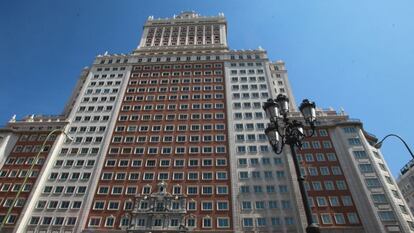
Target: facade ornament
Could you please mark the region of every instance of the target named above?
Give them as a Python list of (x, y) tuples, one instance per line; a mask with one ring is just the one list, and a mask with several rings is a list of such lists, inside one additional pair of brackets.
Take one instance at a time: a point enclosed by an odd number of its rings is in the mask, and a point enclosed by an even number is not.
[(11, 123), (16, 122), (16, 115), (15, 113), (9, 121)]
[(30, 115), (29, 118), (25, 121), (29, 122), (33, 122), (34, 120), (34, 114)]
[(188, 232), (188, 228), (186, 226), (187, 207), (186, 196), (183, 194), (172, 194), (168, 192), (168, 184), (164, 181), (157, 184), (157, 190), (151, 193), (136, 196), (133, 210), (127, 215), (129, 218), (129, 225), (126, 229), (127, 233), (142, 233), (150, 232), (154, 233), (171, 232), (179, 232), (181, 233)]

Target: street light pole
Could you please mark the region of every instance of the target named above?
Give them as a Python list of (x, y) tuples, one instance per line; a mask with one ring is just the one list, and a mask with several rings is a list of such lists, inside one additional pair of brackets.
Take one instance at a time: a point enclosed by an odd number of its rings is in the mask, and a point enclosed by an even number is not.
[(2, 221), (0, 226), (0, 230), (2, 230), (7, 221), (11, 214), (11, 212), (26, 184), (39, 158), (45, 147), (48, 140), (49, 140), (50, 136), (57, 132), (60, 132), (65, 134), (65, 136), (71, 140), (74, 140), (68, 134), (61, 129), (55, 129), (50, 132), (46, 137), (39, 151), (36, 155), (29, 169), (24, 178), (23, 182), (20, 187), (14, 199)]
[(384, 140), (391, 136), (398, 138), (405, 146), (408, 151), (414, 160), (414, 155), (413, 153), (406, 142), (398, 135), (394, 134), (389, 134), (387, 135), (380, 141), (374, 145), (375, 148), (380, 149)]
[(306, 229), (306, 233), (318, 233), (320, 232), (319, 227), (316, 223), (313, 222), (313, 220), (308, 197), (305, 187), (304, 182), (304, 178), (300, 171), (300, 168), (298, 159), (296, 154), (295, 149), (293, 144), (290, 144), (290, 150), (291, 150), (295, 168), (296, 173), (300, 191), (304, 207), (308, 225)]
[[(304, 178), (301, 173), (300, 169), (300, 165), (296, 154), (295, 147), (300, 149), (303, 141), (306, 136), (304, 132), (303, 125), (302, 123), (296, 120), (292, 120), (288, 117), (289, 107), (289, 99), (280, 93), (275, 100), (270, 99), (264, 104), (263, 108), (270, 119), (270, 122), (265, 131), (273, 150), (277, 155), (283, 152), (284, 145), (289, 145), (291, 152), (297, 178), (308, 225), (306, 228), (306, 233), (320, 233), (319, 225), (313, 222), (311, 209), (309, 205), (309, 201), (304, 183)], [(314, 135), (316, 116), (315, 103), (305, 99), (302, 103), (299, 108), (303, 116), (306, 123), (310, 125), (312, 132), (310, 136)]]

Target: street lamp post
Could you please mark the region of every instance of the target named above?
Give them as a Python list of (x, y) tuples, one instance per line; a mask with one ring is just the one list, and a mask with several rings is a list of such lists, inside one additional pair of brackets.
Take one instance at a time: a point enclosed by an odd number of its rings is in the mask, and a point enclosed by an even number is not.
[(384, 137), (384, 138), (374, 145), (374, 146), (376, 149), (380, 149), (384, 140), (391, 136), (398, 138), (405, 146), (408, 151), (414, 160), (414, 155), (413, 153), (406, 142), (398, 135), (394, 134), (389, 134)]
[[(308, 225), (306, 229), (306, 233), (320, 233), (319, 225), (313, 222), (312, 213), (309, 204), (307, 193), (304, 184), (304, 178), (301, 173), (298, 159), (295, 150), (295, 146), (300, 149), (303, 141), (306, 136), (304, 132), (303, 125), (300, 121), (289, 119), (288, 115), (289, 109), (289, 100), (285, 95), (279, 94), (275, 100), (270, 99), (264, 104), (263, 108), (270, 120), (270, 122), (265, 130), (267, 136), (274, 152), (278, 154), (282, 153), (285, 144), (289, 145), (291, 151), (302, 199)], [(299, 108), (303, 116), (305, 121), (311, 128), (312, 132), (310, 136), (314, 135), (316, 116), (315, 103), (305, 99), (302, 103)]]
[(36, 155), (29, 169), (24, 178), (23, 182), (20, 187), (14, 199), (2, 221), (0, 226), (0, 230), (2, 230), (4, 226), (11, 214), (11, 212), (18, 199), (26, 184), (27, 183), (31, 173), (33, 172), (34, 167), (36, 164), (39, 158), (45, 147), (48, 140), (49, 140), (50, 136), (57, 132), (60, 132), (65, 134), (65, 136), (71, 140), (73, 140), (73, 138), (71, 137), (65, 132), (61, 129), (55, 129), (50, 132), (46, 137), (39, 151)]

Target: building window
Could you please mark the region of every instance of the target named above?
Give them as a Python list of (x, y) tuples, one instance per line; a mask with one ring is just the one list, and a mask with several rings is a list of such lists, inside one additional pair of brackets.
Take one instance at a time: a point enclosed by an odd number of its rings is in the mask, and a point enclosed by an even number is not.
[(395, 221), (396, 219), (396, 218), (393, 212), (391, 211), (379, 211), (378, 214), (381, 221)]
[(228, 187), (226, 186), (217, 186), (216, 189), (216, 194), (220, 195), (227, 194), (228, 194)]
[(363, 159), (367, 158), (367, 155), (365, 151), (353, 151), (353, 154), (356, 159)]
[(251, 218), (243, 218), (243, 227), (253, 227), (253, 219)]
[(324, 197), (316, 197), (317, 205), (320, 207), (327, 206), (326, 198)]
[(218, 218), (217, 219), (217, 227), (220, 228), (229, 228), (230, 226), (229, 222), (229, 218), (226, 218), (220, 217)]
[(383, 194), (372, 194), (372, 198), (374, 203), (380, 204), (384, 204), (388, 203), (386, 196)]
[(335, 212), (334, 217), (336, 224), (345, 224), (345, 219), (343, 214), (341, 213), (336, 213)]
[(226, 201), (218, 201), (217, 204), (217, 210), (221, 211), (226, 210), (228, 210), (229, 206), (228, 208), (228, 202)]
[(89, 227), (98, 227), (100, 224), (101, 218), (97, 218), (91, 217), (93, 218), (90, 218), (89, 222), (88, 226), (89, 224)]
[(259, 210), (265, 209), (265, 202), (263, 201), (256, 201), (255, 203), (255, 207), (258, 211)]
[(105, 227), (113, 227), (115, 222), (115, 218), (113, 217), (107, 217), (105, 223)]
[(348, 138), (348, 143), (351, 145), (361, 145), (361, 140), (358, 138)]
[(266, 218), (257, 218), (257, 226), (260, 227), (265, 227), (266, 225)]
[(211, 228), (212, 226), (212, 219), (210, 217), (206, 217), (204, 218), (203, 219), (203, 228)]
[(190, 195), (197, 195), (198, 193), (198, 187), (196, 186), (188, 186), (187, 189), (187, 194)]
[(352, 198), (349, 196), (343, 196), (341, 197), (343, 205), (346, 206), (351, 206), (353, 205)]
[(351, 224), (359, 224), (359, 222), (360, 222), (358, 217), (356, 213), (348, 213), (347, 215), (348, 219)]
[(364, 173), (370, 173), (374, 172), (373, 166), (370, 164), (360, 164), (358, 165), (361, 172)]
[(210, 211), (213, 210), (213, 203), (211, 202), (202, 202), (202, 210), (206, 211)]
[(332, 224), (332, 220), (330, 214), (321, 214), (320, 217), (321, 215), (322, 224)]
[(338, 197), (334, 196), (330, 197), (329, 196), (329, 201), (331, 206), (335, 207), (336, 206), (340, 206), (339, 200)]
[(119, 208), (119, 202), (117, 201), (110, 201), (107, 208), (109, 209), (107, 210), (118, 210)]
[(95, 201), (93, 208), (95, 210), (103, 210), (105, 207), (105, 202), (103, 201)]

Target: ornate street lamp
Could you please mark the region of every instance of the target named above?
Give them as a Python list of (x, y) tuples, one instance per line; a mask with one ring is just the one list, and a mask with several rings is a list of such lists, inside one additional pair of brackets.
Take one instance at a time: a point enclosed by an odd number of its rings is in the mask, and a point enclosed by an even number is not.
[[(295, 146), (300, 149), (302, 146), (302, 142), (307, 135), (305, 135), (302, 123), (296, 120), (292, 120), (288, 118), (289, 106), (289, 99), (285, 95), (279, 94), (275, 100), (271, 99), (264, 103), (263, 108), (270, 120), (270, 122), (265, 130), (267, 136), (274, 152), (278, 154), (282, 153), (285, 144), (289, 145), (290, 147), (301, 194), (308, 225), (306, 229), (306, 233), (320, 233), (320, 228), (313, 220), (308, 198), (307, 195), (304, 184), (304, 178), (301, 173), (298, 159), (295, 150)], [(314, 135), (316, 116), (315, 103), (305, 99), (301, 104), (299, 108), (303, 116), (304, 120), (311, 128), (312, 132), (310, 136)]]

